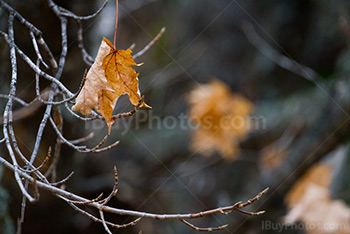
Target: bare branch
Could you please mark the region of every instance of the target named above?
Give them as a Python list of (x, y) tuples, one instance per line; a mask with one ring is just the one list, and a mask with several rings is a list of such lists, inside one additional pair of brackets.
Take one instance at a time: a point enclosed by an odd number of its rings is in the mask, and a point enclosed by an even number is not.
[[(31, 169), (25, 169), (19, 168), (23, 171), (30, 174), (38, 171), (48, 162), (51, 156), (51, 147), (49, 147), (48, 153), (44, 160), (37, 168)], [(31, 165), (30, 163), (29, 165)]]
[(54, 183), (49, 183), (53, 186), (57, 186), (65, 183), (74, 175), (74, 172), (71, 172), (67, 177), (59, 181)]
[(42, 32), (39, 30), (33, 25), (25, 19), (17, 12), (7, 4), (1, 0), (0, 1), (0, 7), (2, 8), (10, 14), (14, 15), (14, 16), (17, 20), (20, 23), (24, 26), (29, 29), (30, 32), (33, 32), (37, 39), (39, 43), (39, 44), (44, 50), (47, 56), (49, 57), (51, 65), (53, 70), (56, 70), (57, 68), (57, 64), (51, 51), (47, 45), (45, 41), (42, 37)]
[(161, 36), (162, 36), (166, 29), (167, 28), (163, 27), (162, 28), (160, 31), (152, 41), (148, 44), (140, 51), (133, 56), (134, 60), (135, 59), (141, 56), (146, 52), (153, 46), (156, 41), (158, 41)]
[[(36, 73), (36, 93), (38, 100), (39, 100), (43, 103), (47, 105), (60, 105), (71, 101), (77, 97), (82, 89), (86, 80), (86, 76), (87, 72), (85, 70), (84, 75), (78, 90), (74, 95), (66, 99), (64, 99), (60, 101), (52, 102), (54, 101), (47, 101), (43, 99), (41, 94), (40, 93), (39, 81), (40, 75), (39, 73)], [(39, 68), (39, 61), (37, 61), (37, 65)]]
[[(72, 111), (70, 107), (69, 107), (67, 102), (65, 103), (64, 103), (66, 110), (74, 117), (82, 121), (92, 121), (97, 119), (98, 117), (97, 115), (92, 117), (82, 117)], [(102, 116), (101, 119), (103, 118)]]
[(105, 1), (101, 7), (94, 13), (88, 16), (78, 16), (70, 11), (64, 8), (60, 7), (58, 8), (61, 10), (60, 15), (70, 18), (72, 18), (76, 20), (88, 20), (93, 18), (100, 14), (102, 11), (106, 6), (108, 2), (108, 0), (105, 0)]
[[(96, 222), (101, 223), (102, 223), (102, 220), (97, 218), (89, 213), (83, 210), (74, 204), (69, 202), (68, 203), (72, 208), (86, 216)], [(124, 228), (132, 226), (134, 226), (142, 219), (141, 217), (136, 219), (135, 220), (130, 222), (126, 224), (120, 225), (116, 224), (106, 221), (105, 223), (110, 226), (114, 228), (121, 229), (119, 228)], [(64, 197), (63, 199), (65, 200)]]
[(12, 71), (12, 75), (10, 87), (9, 98), (7, 103), (5, 109), (3, 116), (4, 121), (3, 126), (3, 133), (6, 140), (6, 146), (10, 155), (13, 165), (14, 172), (16, 181), (23, 194), (29, 201), (34, 202), (35, 200), (28, 192), (24, 186), (22, 180), (19, 175), (19, 166), (16, 159), (15, 155), (11, 146), (8, 130), (9, 125), (12, 125), (12, 110), (13, 98), (16, 92), (17, 74), (17, 65), (15, 48), (14, 39), (14, 34), (13, 25), (14, 15), (10, 13), (8, 23), (9, 38), (10, 50), (10, 58)]
[[(74, 95), (58, 80), (54, 77), (44, 72), (38, 67), (35, 64), (26, 54), (15, 45), (14, 46), (14, 47), (19, 55), (31, 68), (34, 72), (39, 73), (40, 76), (50, 81), (55, 84), (65, 93), (70, 97)], [(1, 31), (0, 30), (0, 35), (4, 38), (7, 43), (10, 44), (10, 42), (7, 34)]]
[[(54, 152), (54, 156), (52, 161), (51, 164), (48, 169), (45, 173), (46, 178), (47, 177), (50, 175), (51, 175), (51, 182), (55, 182), (57, 178), (56, 172), (57, 166), (60, 156), (61, 151), (61, 147), (62, 143), (59, 137), (56, 137), (56, 140)], [(60, 109), (55, 106), (54, 109), (54, 115), (53, 113), (54, 121), (59, 131), (62, 133), (63, 129), (63, 118), (61, 114)]]
[[(21, 99), (17, 97), (13, 97), (13, 101), (15, 101), (22, 105), (23, 106), (27, 106), (30, 104)], [(9, 99), (9, 96), (8, 95), (0, 94), (0, 98), (7, 99)]]
[(138, 103), (135, 107), (134, 110), (130, 111), (131, 112), (122, 113), (115, 115), (112, 116), (112, 119), (115, 120), (121, 118), (131, 117), (133, 115), (141, 108), (141, 106), (144, 102), (144, 96), (142, 96)]
[[(35, 51), (38, 57), (39, 62), (41, 63), (48, 69), (49, 67), (44, 61), (42, 58), (41, 54), (38, 47), (36, 39), (33, 32), (31, 30), (30, 35), (32, 39), (32, 43)], [(39, 66), (38, 63), (37, 66)]]
[(264, 55), (275, 63), (281, 67), (290, 71), (314, 83), (323, 78), (317, 73), (317, 72), (310, 68), (297, 62), (289, 57), (283, 55), (272, 47), (258, 35), (251, 24), (247, 22), (244, 22), (241, 27), (245, 35), (251, 44), (255, 47)]
[(94, 133), (92, 131), (90, 134), (85, 137), (74, 140), (69, 141), (74, 144), (78, 144), (89, 140), (93, 138), (94, 137)]
[[(44, 103), (40, 102), (37, 98), (32, 101), (32, 102), (25, 105), (24, 106), (24, 107), (17, 110), (12, 113), (13, 122), (23, 119), (24, 119), (34, 114), (43, 104)], [(47, 98), (49, 95), (49, 91), (47, 88), (41, 95), (42, 98)], [(0, 121), (0, 125), (4, 124), (3, 123), (3, 119), (1, 116)], [(6, 95), (7, 97), (5, 98), (8, 98), (8, 96)]]
[(119, 144), (119, 140), (114, 143), (106, 147), (99, 149), (105, 142), (107, 139), (108, 135), (104, 137), (104, 139), (95, 147), (91, 149), (88, 149), (87, 146), (79, 146), (75, 145), (70, 141), (65, 138), (59, 130), (55, 124), (52, 118), (50, 116), (50, 120), (51, 124), (59, 138), (61, 139), (63, 143), (76, 150), (79, 152), (84, 153), (98, 153), (106, 151), (112, 148), (113, 148)]
[(100, 208), (99, 212), (102, 222), (103, 225), (107, 233), (112, 234), (112, 233), (109, 229), (106, 223), (104, 216), (103, 210), (101, 209)]
[(250, 199), (246, 202), (244, 203), (240, 203), (238, 206), (239, 209), (243, 208), (252, 204), (256, 201), (258, 200), (264, 195), (268, 192), (269, 188), (267, 188), (261, 192), (256, 196), (254, 198)]
[(114, 167), (115, 183), (113, 188), (112, 191), (108, 197), (101, 201), (99, 202), (103, 205), (106, 205), (111, 199), (112, 198), (115, 196), (116, 196), (118, 189), (118, 175), (116, 166), (114, 166)]
[(80, 48), (82, 55), (83, 61), (89, 66), (91, 66), (93, 64), (94, 60), (94, 58), (90, 55), (89, 54), (86, 50), (84, 46), (83, 37), (83, 29), (82, 24), (80, 20), (77, 20), (78, 28), (77, 36), (78, 44), (78, 48)]
[(208, 232), (222, 230), (228, 227), (228, 225), (227, 224), (217, 227), (202, 228), (198, 227), (191, 223), (183, 219), (181, 219), (179, 220), (188, 226), (196, 231), (199, 231)]

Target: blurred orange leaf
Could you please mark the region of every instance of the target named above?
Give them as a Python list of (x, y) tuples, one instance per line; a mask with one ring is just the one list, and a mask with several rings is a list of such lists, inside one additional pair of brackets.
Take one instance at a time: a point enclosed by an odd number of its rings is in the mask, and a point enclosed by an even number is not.
[(309, 171), (304, 177), (299, 180), (286, 197), (286, 201), (290, 209), (285, 219), (285, 222), (290, 224), (299, 221), (305, 223), (306, 230), (308, 234), (324, 234), (328, 233), (341, 234), (350, 233), (350, 209), (343, 201), (337, 200), (332, 200), (330, 195), (329, 188), (332, 174), (332, 170), (328, 165), (322, 164), (318, 164), (309, 170)]
[(273, 145), (270, 147), (265, 148), (267, 149), (262, 150), (261, 155), (261, 164), (263, 169), (266, 170), (272, 170), (282, 164), (285, 159), (287, 155), (287, 150), (277, 145)]
[(346, 234), (350, 233), (350, 208), (346, 206), (344, 202), (340, 200), (331, 200), (329, 190), (321, 186), (313, 184), (310, 184), (306, 189), (298, 203), (294, 205), (285, 218), (286, 223), (293, 223), (297, 221), (301, 221), (305, 223), (306, 230), (308, 234), (326, 234), (330, 233), (337, 234)]
[(310, 184), (317, 185), (326, 189), (328, 189), (331, 183), (332, 169), (331, 167), (325, 164), (316, 164), (316, 165), (309, 169), (302, 178), (299, 179), (291, 189), (286, 196), (285, 200), (288, 206), (290, 207), (294, 206), (298, 203), (299, 203), (302, 198), (304, 195), (307, 188)]
[[(72, 110), (81, 112), (84, 115), (90, 115), (93, 108), (104, 117), (108, 126), (109, 133), (113, 123), (112, 114), (117, 101), (119, 97), (125, 94), (129, 94), (129, 99), (133, 105), (137, 105), (141, 98), (141, 94), (138, 85), (139, 81), (137, 77), (138, 75), (132, 67), (133, 66), (137, 65), (131, 55), (132, 51), (130, 49), (126, 50), (117, 50), (113, 47), (112, 43), (105, 38), (104, 37), (94, 63), (87, 74), (85, 83), (77, 98)], [(151, 107), (142, 102), (141, 106)]]
[(196, 124), (196, 128), (193, 132), (191, 146), (193, 151), (208, 155), (212, 154), (217, 149), (223, 157), (230, 159), (234, 158), (238, 149), (238, 142), (245, 137), (249, 129), (249, 122), (248, 115), (252, 112), (253, 105), (251, 102), (242, 96), (237, 94), (233, 94), (228, 86), (219, 80), (215, 80), (208, 84), (201, 85), (189, 94), (188, 101), (191, 107), (189, 114), (190, 118)]

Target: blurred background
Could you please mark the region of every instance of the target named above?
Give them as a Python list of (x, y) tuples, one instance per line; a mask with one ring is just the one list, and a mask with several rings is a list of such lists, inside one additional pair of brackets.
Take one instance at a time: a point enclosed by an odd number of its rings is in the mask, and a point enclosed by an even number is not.
[[(250, 211), (265, 210), (266, 214), (255, 218), (236, 213), (227, 216), (216, 215), (193, 221), (197, 225), (206, 227), (230, 224), (222, 233), (350, 233), (350, 156), (349, 152), (350, 108), (349, 85), (350, 2), (345, 0), (326, 1), (300, 0), (270, 1), (237, 0), (120, 0), (117, 49), (126, 49), (134, 43), (136, 53), (155, 37), (162, 27), (166, 27), (166, 31), (153, 47), (135, 62), (144, 64), (136, 69), (139, 74), (141, 92), (153, 110), (141, 110), (133, 117), (118, 120), (113, 127), (109, 143), (120, 140), (120, 144), (108, 152), (97, 154), (81, 154), (63, 145), (57, 176), (62, 179), (74, 170), (75, 174), (66, 184), (68, 190), (88, 198), (95, 198), (102, 192), (107, 195), (114, 185), (113, 166), (117, 165), (119, 177), (119, 189), (117, 197), (108, 204), (120, 208), (159, 213), (191, 213), (227, 205), (253, 197), (268, 186), (271, 190), (259, 201), (246, 209)], [(42, 190), (40, 201), (27, 207), (22, 233), (104, 233), (103, 226), (74, 211), (65, 203)], [(55, 56), (59, 57), (61, 46), (59, 21), (43, 0), (7, 0), (6, 2), (42, 31), (43, 35)], [(229, 131), (219, 135), (210, 131), (196, 139), (197, 128), (188, 122), (188, 117), (202, 117), (213, 112), (222, 117), (227, 117), (227, 112), (219, 114), (216, 108), (221, 105), (229, 109), (228, 117), (239, 116), (250, 119), (254, 127), (243, 126), (239, 134)], [(12, 233), (20, 213), (21, 194), (11, 172), (2, 168), (0, 199), (1, 230)], [(111, 1), (98, 17), (84, 22), (84, 42), (88, 52), (95, 57), (103, 36), (113, 41), (115, 14), (115, 2)], [(73, 92), (77, 91), (86, 67), (77, 44), (77, 24), (73, 21), (69, 21), (69, 48), (66, 66), (61, 80)], [(95, 137), (86, 144), (91, 147), (97, 144), (107, 132), (104, 122), (84, 123), (74, 118), (62, 107), (64, 121), (63, 132), (67, 139), (78, 139), (94, 131)], [(195, 233), (192, 229), (177, 221), (160, 221), (144, 219), (134, 227), (114, 231), (113, 233)], [(15, 123), (15, 130), (22, 150), (29, 155), (44, 109), (43, 105), (36, 114)], [(35, 73), (19, 58), (19, 76), (17, 96), (27, 101), (35, 98)], [(104, 2), (99, 0), (62, 0), (55, 3), (79, 15), (88, 15), (97, 10)], [(9, 49), (2, 37), (0, 43), (0, 93), (8, 93), (10, 76)], [(35, 58), (28, 31), (15, 23), (15, 36), (17, 45), (32, 58)], [(53, 146), (56, 138), (52, 129), (47, 126), (41, 148), (43, 159), (49, 146)], [(118, 101), (115, 113), (126, 112), (133, 109), (126, 96)], [(225, 105), (221, 103), (212, 85), (216, 82), (220, 83), (224, 93)], [(249, 107), (245, 112), (235, 112), (234, 98), (241, 100)], [(0, 30), (7, 31), (7, 13), (0, 9)], [(202, 90), (217, 102), (207, 104), (205, 97), (192, 98)], [(131, 221), (132, 217), (107, 216), (106, 218), (121, 223)], [(8, 159), (3, 143), (0, 154)], [(40, 88), (48, 87), (49, 83), (43, 81)], [(1, 111), (7, 102), (0, 100)], [(205, 109), (199, 115), (195, 108)]]

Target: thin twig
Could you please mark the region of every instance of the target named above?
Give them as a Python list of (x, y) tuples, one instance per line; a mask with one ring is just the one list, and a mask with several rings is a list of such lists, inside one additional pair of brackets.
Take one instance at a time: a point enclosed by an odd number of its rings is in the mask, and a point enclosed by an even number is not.
[(17, 74), (17, 65), (15, 48), (13, 24), (14, 19), (14, 15), (11, 13), (8, 20), (8, 24), (10, 51), (10, 59), (11, 63), (12, 75), (10, 87), (9, 98), (4, 111), (3, 117), (4, 121), (3, 126), (3, 133), (6, 140), (6, 146), (10, 155), (13, 165), (15, 177), (17, 183), (23, 194), (26, 198), (32, 202), (36, 201), (28, 192), (24, 186), (22, 180), (19, 175), (19, 166), (16, 159), (15, 155), (11, 146), (8, 129), (9, 126), (12, 125), (12, 110), (13, 98), (16, 92)]
[(121, 118), (131, 117), (133, 115), (141, 108), (141, 106), (144, 102), (144, 96), (142, 96), (138, 103), (134, 108), (132, 111), (124, 113), (120, 113), (116, 115), (113, 115), (112, 118), (114, 120)]
[(98, 153), (106, 151), (111, 149), (119, 144), (119, 141), (117, 141), (110, 145), (106, 147), (99, 149), (100, 148), (102, 144), (104, 144), (108, 136), (108, 135), (104, 137), (104, 139), (95, 147), (91, 149), (88, 149), (87, 146), (79, 146), (75, 145), (70, 141), (65, 138), (59, 130), (55, 124), (52, 118), (50, 117), (51, 126), (53, 127), (55, 131), (58, 136), (62, 141), (62, 143), (63, 143), (74, 149), (79, 152), (84, 153)]
[(94, 59), (86, 50), (84, 46), (83, 33), (83, 29), (82, 24), (80, 20), (77, 20), (78, 27), (77, 36), (78, 44), (78, 48), (80, 48), (83, 60), (88, 66), (91, 66), (93, 64), (94, 60)]
[(255, 47), (264, 55), (275, 63), (281, 67), (290, 71), (314, 83), (318, 81), (323, 78), (317, 72), (310, 68), (297, 62), (289, 57), (283, 55), (271, 46), (258, 35), (251, 24), (247, 22), (244, 22), (241, 27), (245, 35), (250, 43)]
[[(92, 121), (98, 119), (98, 116), (88, 117), (82, 117), (77, 114), (71, 110), (71, 109), (68, 105), (68, 103), (64, 103), (66, 110), (74, 117), (82, 121)], [(101, 119), (103, 118), (102, 116)]]
[(57, 186), (65, 183), (74, 175), (74, 172), (71, 172), (67, 177), (59, 181), (54, 183), (49, 183), (53, 186)]
[[(59, 137), (56, 137), (56, 141), (54, 150), (54, 154), (52, 162), (47, 171), (46, 170), (45, 175), (47, 178), (50, 174), (51, 176), (51, 182), (56, 182), (57, 176), (56, 169), (57, 171), (57, 166), (61, 152), (61, 147), (62, 143)], [(61, 114), (60, 109), (55, 106), (54, 111), (54, 122), (55, 122), (57, 127), (62, 134), (63, 128), (63, 118)]]
[(77, 201), (73, 201), (71, 200), (68, 202), (73, 203), (77, 205), (88, 205), (95, 202), (99, 202), (102, 198), (103, 197), (103, 193), (102, 193), (98, 195), (99, 196), (95, 198), (85, 202)]
[(58, 8), (61, 10), (60, 15), (63, 16), (70, 18), (72, 18), (78, 20), (88, 20), (93, 18), (100, 14), (102, 11), (106, 6), (108, 2), (108, 0), (105, 0), (105, 1), (101, 7), (94, 13), (90, 15), (86, 16), (78, 16), (72, 12), (64, 8), (60, 7)]
[(99, 211), (100, 217), (102, 221), (103, 226), (107, 233), (112, 234), (112, 233), (109, 229), (106, 223), (104, 216), (103, 210), (101, 208)]
[[(21, 99), (17, 97), (13, 97), (13, 101), (15, 101), (22, 105), (23, 106), (27, 106), (30, 104)], [(9, 99), (9, 96), (8, 95), (0, 94), (0, 98), (7, 99)]]
[(269, 188), (267, 188), (261, 192), (256, 196), (254, 198), (250, 199), (246, 202), (244, 203), (240, 203), (238, 207), (240, 209), (250, 205), (261, 198), (264, 195), (268, 192)]
[[(25, 105), (24, 106), (24, 107), (17, 110), (13, 112), (12, 117), (13, 115), (13, 122), (23, 119), (24, 119), (34, 114), (43, 104), (44, 103), (40, 102), (36, 97), (33, 101)], [(45, 89), (42, 94), (42, 98), (47, 98), (49, 95), (49, 90), (47, 89)], [(0, 125), (4, 124), (3, 123), (3, 118), (0, 118)]]
[[(102, 220), (98, 218), (83, 210), (74, 204), (69, 202), (67, 203), (75, 210), (79, 212), (96, 222), (101, 223), (102, 223)], [(115, 228), (119, 229), (128, 227), (133, 226), (135, 226), (142, 218), (140, 217), (136, 219), (135, 220), (125, 224), (120, 225), (116, 224), (106, 221), (106, 224), (114, 228)], [(66, 200), (63, 198), (62, 198), (62, 199)]]
[(209, 232), (215, 231), (222, 230), (228, 227), (228, 224), (223, 225), (218, 227), (214, 227), (202, 228), (198, 227), (191, 223), (183, 219), (181, 219), (179, 220), (188, 226), (196, 231)]
[(99, 202), (103, 205), (106, 205), (115, 195), (116, 197), (116, 195), (118, 191), (118, 175), (116, 166), (114, 166), (114, 167), (115, 183), (113, 188), (112, 191), (108, 197), (101, 201)]
[(134, 60), (135, 59), (141, 56), (151, 48), (156, 42), (157, 41), (158, 41), (161, 36), (162, 36), (166, 29), (167, 28), (163, 27), (162, 28), (160, 31), (153, 40), (149, 43), (140, 51), (133, 56)]
[[(86, 80), (86, 77), (87, 73), (85, 70), (83, 78), (80, 84), (78, 91), (70, 97), (62, 100), (60, 101), (49, 101), (42, 99), (40, 92), (39, 82), (40, 76), (40, 74), (38, 73), (36, 73), (36, 77), (35, 75), (36, 81), (36, 93), (38, 100), (39, 100), (43, 103), (47, 105), (60, 105), (71, 101), (77, 97), (82, 89)], [(37, 61), (37, 65), (39, 68), (39, 61)]]
[(35, 198), (34, 202), (37, 202), (39, 200), (40, 196), (39, 191), (37, 185), (37, 178), (34, 174), (33, 188), (34, 192), (34, 200)]
[(25, 169), (19, 168), (23, 171), (30, 174), (38, 171), (48, 162), (51, 157), (51, 148), (50, 146), (47, 154), (47, 155), (44, 160), (38, 167), (31, 169)]
[(94, 132), (91, 132), (90, 134), (85, 137), (84, 137), (74, 140), (69, 141), (73, 144), (77, 144), (88, 141), (89, 140), (93, 138), (94, 136)]
[(32, 43), (35, 51), (38, 57), (38, 59), (45, 67), (46, 68), (48, 69), (49, 67), (44, 61), (39, 50), (38, 45), (34, 34), (31, 30), (30, 35), (32, 39)]

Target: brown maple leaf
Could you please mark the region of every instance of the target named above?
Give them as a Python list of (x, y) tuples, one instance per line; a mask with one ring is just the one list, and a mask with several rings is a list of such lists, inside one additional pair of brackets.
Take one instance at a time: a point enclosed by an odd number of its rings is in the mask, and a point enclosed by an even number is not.
[[(87, 74), (85, 83), (77, 98), (72, 110), (81, 112), (84, 115), (90, 115), (93, 108), (104, 117), (108, 126), (109, 133), (114, 122), (112, 115), (114, 108), (119, 97), (125, 94), (129, 94), (129, 99), (133, 105), (137, 105), (141, 98), (141, 94), (138, 85), (139, 81), (137, 77), (138, 75), (132, 66), (137, 66), (131, 54), (132, 52), (130, 49), (126, 50), (116, 50), (110, 41), (103, 37), (103, 39), (94, 63), (89, 70)], [(144, 103), (143, 103), (139, 107), (151, 107)]]
[(309, 169), (305, 175), (300, 178), (294, 185), (287, 194), (285, 198), (285, 201), (289, 207), (292, 207), (299, 203), (305, 192), (308, 186), (311, 184), (317, 185), (324, 188), (329, 189), (331, 182), (331, 178), (333, 170), (332, 169), (329, 165), (320, 163), (315, 165)]
[[(201, 85), (195, 89), (189, 94), (188, 101), (191, 107), (189, 114), (190, 118), (197, 126), (192, 135), (191, 147), (193, 151), (202, 153), (204, 155), (209, 155), (218, 150), (222, 156), (228, 159), (234, 159), (235, 155), (238, 150), (238, 144), (246, 135), (249, 130), (249, 122), (248, 115), (252, 112), (253, 105), (250, 101), (240, 95), (232, 93), (227, 85), (218, 80), (216, 80), (208, 84)], [(234, 123), (238, 120), (239, 124)]]
[(330, 192), (330, 187), (333, 170), (329, 165), (321, 163), (314, 166), (300, 179), (297, 182), (291, 189), (287, 195), (285, 200), (289, 208), (289, 210), (285, 218), (286, 224), (291, 224), (300, 221), (306, 224), (306, 233), (311, 234), (325, 234), (327, 233), (342, 234), (350, 233), (350, 206), (349, 208), (343, 200), (332, 200)]

